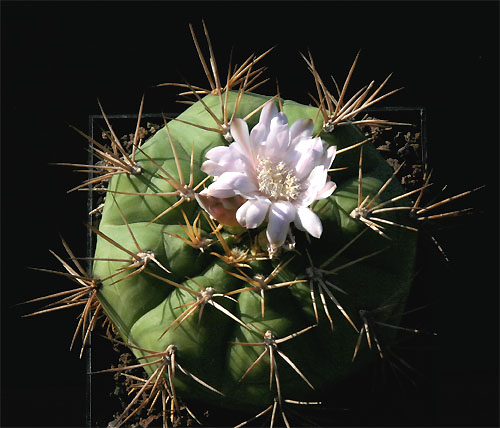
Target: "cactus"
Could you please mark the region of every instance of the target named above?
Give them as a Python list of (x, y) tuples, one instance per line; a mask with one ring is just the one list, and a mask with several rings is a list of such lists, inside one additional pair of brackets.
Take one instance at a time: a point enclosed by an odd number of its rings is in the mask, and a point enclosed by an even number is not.
[[(357, 56), (342, 89), (333, 97), (316, 70), (312, 56), (304, 57), (318, 89), (315, 107), (252, 92), (262, 71), (253, 67), (268, 53), (249, 59), (229, 75), (222, 87), (210, 45), (210, 73), (193, 31), (193, 37), (211, 87), (205, 90), (186, 83), (180, 84), (195, 100), (183, 113), (167, 122), (154, 136), (142, 144), (136, 131), (131, 152), (125, 151), (108, 121), (111, 149), (86, 136), (101, 164), (87, 168), (97, 175), (76, 188), (92, 187), (108, 182), (99, 227), (89, 226), (97, 237), (92, 274), (88, 275), (63, 240), (74, 266), (56, 255), (70, 277), (78, 282), (80, 287), (46, 297), (60, 299), (37, 314), (79, 305), (84, 307), (75, 333), (84, 332), (84, 343), (102, 314), (139, 360), (133, 367), (143, 367), (148, 375), (135, 386), (136, 394), (116, 424), (123, 425), (138, 408), (139, 395), (148, 391), (151, 403), (161, 397), (166, 425), (179, 408), (180, 397), (261, 414), (279, 409), (286, 424), (285, 404), (320, 399), (324, 390), (355, 373), (377, 356), (384, 357), (385, 347), (393, 341), (409, 292), (414, 271), (418, 228), (429, 216), (429, 211), (454, 199), (449, 198), (436, 204), (424, 206), (422, 196), (430, 184), (430, 174), (422, 186), (408, 193), (397, 180), (396, 174), (356, 125), (391, 126), (393, 122), (354, 119), (362, 110), (396, 91), (380, 94), (388, 79), (374, 91), (371, 85), (347, 101), (345, 92), (356, 64)], [(280, 129), (294, 129), (319, 145), (327, 190), (304, 207), (301, 218), (293, 216), (276, 230), (270, 211), (262, 211), (260, 222), (249, 215), (242, 217), (245, 193), (226, 193), (221, 173), (213, 173), (214, 148), (240, 149), (246, 137), (258, 124), (264, 127), (267, 116), (280, 119)], [(304, 192), (314, 181), (295, 182), (296, 166), (290, 161), (285, 165), (260, 163), (256, 173), (279, 178), (279, 185), (290, 185), (291, 193), (286, 194), (288, 207), (298, 199), (294, 185)], [(262, 180), (259, 175), (259, 188), (276, 205), (277, 195)], [(443, 213), (436, 216), (447, 217), (457, 213)], [(390, 328), (374, 330), (376, 324)]]

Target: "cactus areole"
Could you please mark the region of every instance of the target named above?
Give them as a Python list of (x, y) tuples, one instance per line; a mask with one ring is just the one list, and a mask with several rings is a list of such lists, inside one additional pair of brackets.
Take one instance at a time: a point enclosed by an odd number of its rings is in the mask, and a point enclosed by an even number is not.
[[(175, 348), (175, 357), (192, 376), (175, 376), (175, 391), (185, 400), (194, 399), (224, 407), (259, 410), (274, 400), (277, 384), (270, 385), (270, 367), (279, 372), (279, 392), (285, 400), (321, 399), (321, 392), (363, 367), (374, 355), (363, 342), (354, 361), (353, 355), (363, 323), (359, 313), (381, 307), (395, 297), (399, 305), (390, 306), (384, 317), (397, 317), (407, 297), (413, 273), (417, 233), (405, 227), (370, 228), (365, 209), (406, 193), (397, 180), (389, 180), (394, 172), (369, 142), (355, 146), (366, 139), (355, 124), (344, 123), (327, 132), (316, 107), (245, 92), (238, 101), (238, 92), (227, 92), (225, 115), (233, 118), (226, 132), (214, 132), (215, 121), (209, 109), (223, 122), (219, 96), (207, 94), (142, 145), (135, 155), (135, 173), (114, 175), (110, 182), (97, 237), (93, 276), (104, 281), (98, 291), (99, 302), (124, 340), (142, 363), (159, 359), (158, 354)], [(402, 209), (380, 213), (387, 222), (411, 226)], [(397, 201), (398, 207), (408, 207), (410, 202), (404, 197)], [(151, 375), (159, 364), (144, 367)], [(210, 389), (192, 377), (202, 380)]]

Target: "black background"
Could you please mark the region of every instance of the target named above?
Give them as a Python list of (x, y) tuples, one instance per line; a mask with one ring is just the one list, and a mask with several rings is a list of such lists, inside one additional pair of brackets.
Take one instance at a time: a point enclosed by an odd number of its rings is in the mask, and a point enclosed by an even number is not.
[[(67, 350), (76, 324), (69, 311), (35, 318), (21, 319), (27, 308), (13, 306), (27, 299), (64, 289), (65, 279), (27, 269), (31, 266), (59, 270), (58, 262), (47, 252), (50, 248), (61, 254), (60, 233), (79, 256), (85, 253), (86, 192), (66, 194), (68, 189), (80, 183), (82, 176), (49, 162), (86, 162), (85, 143), (67, 124), (86, 130), (89, 114), (98, 114), (97, 97), (108, 113), (137, 113), (142, 93), (146, 94), (145, 112), (181, 112), (183, 106), (173, 103), (175, 90), (154, 87), (157, 83), (187, 80), (196, 84), (206, 85), (187, 25), (193, 22), (202, 40), (201, 18), (206, 20), (220, 68), (225, 70), (230, 50), (234, 45), (233, 63), (277, 45), (265, 61), (271, 81), (260, 92), (273, 95), (277, 76), (282, 96), (309, 103), (307, 92), (314, 92), (313, 82), (299, 53), (310, 49), (321, 72), (343, 80), (358, 49), (363, 50), (350, 88), (359, 88), (373, 79), (380, 82), (393, 71), (388, 88), (406, 87), (403, 91), (384, 101), (384, 105), (423, 106), (427, 108), (430, 161), (435, 168), (438, 183), (449, 183), (449, 195), (486, 183), (487, 188), (471, 199), (482, 212), (443, 232), (440, 238), (452, 261), (445, 273), (435, 277), (433, 286), (439, 303), (432, 311), (432, 326), (440, 334), (434, 343), (429, 383), (425, 389), (427, 409), (420, 409), (421, 400), (410, 401), (409, 408), (395, 406), (381, 419), (360, 418), (363, 424), (399, 425), (440, 426), (498, 426), (498, 65), (498, 2), (387, 2), (322, 2), (182, 3), (160, 2), (1, 2), (2, 152), (2, 237), (2, 326), (1, 336), (2, 426), (84, 426), (84, 363)], [(399, 418), (407, 411), (416, 418)]]

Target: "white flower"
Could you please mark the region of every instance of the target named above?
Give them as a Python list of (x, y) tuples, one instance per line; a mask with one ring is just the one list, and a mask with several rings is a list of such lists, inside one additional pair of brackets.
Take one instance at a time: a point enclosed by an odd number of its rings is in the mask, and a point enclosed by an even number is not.
[(330, 196), (336, 188), (335, 183), (329, 180), (328, 171), (336, 154), (336, 147), (329, 147), (318, 137), (312, 139), (313, 123), (311, 119), (298, 119), (290, 127), (285, 113), (279, 113), (274, 103), (268, 102), (262, 111), (259, 122), (249, 133), (247, 123), (241, 119), (233, 119), (230, 130), (235, 141), (228, 146), (219, 146), (208, 151), (206, 155), (208, 159), (201, 167), (202, 171), (214, 177), (214, 182), (200, 194), (222, 199), (240, 196), (247, 200), (236, 210), (236, 220), (241, 226), (251, 229), (260, 226), (264, 221), (268, 221), (267, 236), (272, 251), (282, 246), (285, 241), (291, 221), (300, 230), (306, 231), (314, 237), (319, 238), (322, 233), (321, 220), (309, 207), (313, 202)]

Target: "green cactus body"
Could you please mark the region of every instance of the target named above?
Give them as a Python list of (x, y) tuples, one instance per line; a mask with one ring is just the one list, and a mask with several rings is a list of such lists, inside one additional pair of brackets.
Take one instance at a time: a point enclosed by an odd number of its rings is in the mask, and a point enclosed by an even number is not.
[[(198, 309), (182, 322), (165, 331), (196, 299), (195, 295), (159, 279), (163, 277), (200, 293), (200, 284), (222, 294), (251, 285), (229, 274), (239, 272), (210, 252), (224, 253), (219, 242), (201, 252), (172, 234), (185, 237), (183, 211), (192, 223), (199, 209), (196, 201), (186, 202), (151, 223), (160, 214), (177, 201), (177, 197), (133, 195), (129, 193), (164, 193), (174, 191), (157, 165), (177, 179), (177, 168), (167, 131), (163, 128), (144, 144), (136, 159), (142, 169), (140, 174), (114, 176), (109, 185), (114, 197), (107, 195), (99, 231), (133, 253), (138, 253), (137, 243), (141, 250), (152, 252), (156, 260), (172, 273), (168, 273), (150, 261), (142, 272), (131, 275), (133, 268), (104, 281), (97, 295), (103, 308), (126, 342), (140, 348), (162, 353), (171, 343), (177, 347), (176, 359), (191, 373), (225, 394), (220, 396), (185, 376), (176, 376), (175, 389), (185, 399), (193, 398), (219, 405), (246, 409), (268, 405), (273, 395), (269, 387), (269, 360), (267, 356), (240, 382), (242, 376), (264, 350), (262, 346), (244, 346), (230, 342), (263, 342), (262, 331), (271, 330), (279, 339), (316, 323), (308, 281), (265, 292), (265, 318), (261, 314), (261, 298), (258, 292), (248, 291), (231, 295), (238, 303), (222, 297), (213, 297), (216, 301), (246, 324), (248, 329), (211, 305), (205, 304), (201, 318)], [(360, 309), (375, 309), (396, 296), (399, 304), (391, 307), (385, 315), (397, 317), (408, 294), (413, 270), (417, 235), (414, 231), (388, 226), (389, 240), (370, 230), (365, 233), (331, 264), (330, 269), (382, 249), (381, 253), (339, 271), (329, 279), (348, 294), (334, 292), (337, 298), (358, 328), (362, 326), (358, 313)], [(306, 250), (315, 266), (319, 266), (367, 227), (348, 215), (358, 204), (358, 166), (360, 148), (338, 154), (333, 166), (349, 168), (329, 174), (338, 186), (332, 196), (317, 203), (314, 209), (321, 218), (324, 230), (320, 239), (309, 238), (297, 230), (295, 251), (282, 252), (277, 259), (251, 262), (252, 269), (242, 268), (250, 276), (257, 274), (268, 275), (279, 262), (294, 256), (293, 260), (279, 274), (275, 281), (309, 280), (307, 270), (310, 266)], [(364, 344), (356, 361), (351, 360), (359, 335), (327, 296), (327, 302), (334, 326), (333, 331), (317, 296), (319, 324), (303, 334), (278, 346), (318, 391), (344, 378), (366, 364), (372, 354)], [(191, 151), (194, 146), (194, 184), (207, 177), (200, 169), (208, 149), (227, 143), (220, 134), (178, 121), (170, 121), (169, 129), (185, 178), (189, 177)], [(363, 146), (363, 196), (376, 194), (393, 172), (373, 147), (368, 143)], [(100, 235), (97, 240), (94, 267), (94, 277), (106, 278), (127, 266), (126, 262), (108, 259), (131, 259), (127, 253)], [(283, 397), (299, 400), (310, 398), (315, 393), (286, 362), (278, 357), (281, 391)], [(343, 125), (320, 135), (324, 141), (341, 149), (365, 139), (355, 125)], [(215, 121), (198, 101), (180, 115), (179, 119), (212, 128)], [(283, 110), (291, 124), (299, 118), (316, 118), (318, 109), (284, 100)], [(246, 93), (242, 98), (236, 117), (244, 117), (267, 101), (269, 97)], [(244, 251), (250, 248), (248, 235), (257, 236), (262, 227), (242, 234), (237, 243), (227, 230), (222, 232), (230, 247), (236, 245)], [(386, 200), (406, 192), (396, 180), (392, 180), (379, 199)], [(219, 97), (208, 95), (203, 100), (212, 111), (220, 112)], [(404, 216), (397, 210), (383, 216), (389, 220), (404, 224)], [(232, 114), (237, 93), (230, 92), (227, 115)], [(212, 230), (202, 215), (200, 225), (207, 238)], [(258, 113), (247, 121), (250, 129), (258, 122)], [(148, 355), (136, 348), (131, 348), (138, 358)], [(314, 134), (321, 129), (322, 121), (317, 119)], [(157, 366), (149, 366), (145, 369), (151, 374)], [(397, 204), (410, 204), (406, 198)]]

